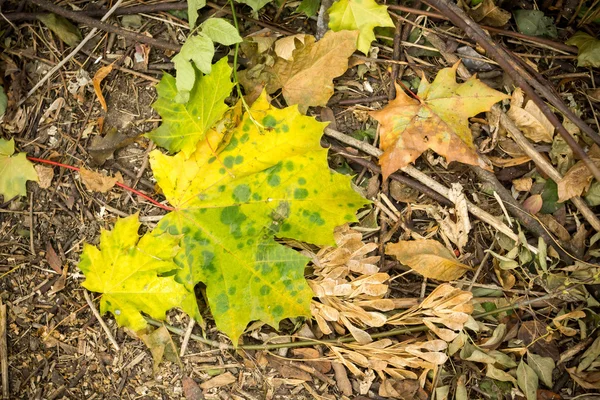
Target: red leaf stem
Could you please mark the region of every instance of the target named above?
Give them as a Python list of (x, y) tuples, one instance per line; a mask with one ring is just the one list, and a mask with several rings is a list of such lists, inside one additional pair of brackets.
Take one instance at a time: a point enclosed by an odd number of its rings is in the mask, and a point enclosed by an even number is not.
[[(168, 211), (173, 211), (174, 208), (164, 205), (145, 194), (120, 182), (116, 182), (116, 185), (145, 199), (153, 204), (158, 207)], [(81, 170), (77, 167), (49, 160), (32, 157), (28, 156), (27, 158), (31, 161), (42, 163), (69, 169), (76, 171)]]

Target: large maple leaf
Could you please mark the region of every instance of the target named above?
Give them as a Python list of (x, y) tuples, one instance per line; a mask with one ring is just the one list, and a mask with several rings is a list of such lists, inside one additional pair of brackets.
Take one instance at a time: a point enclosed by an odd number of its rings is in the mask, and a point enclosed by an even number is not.
[(312, 294), (304, 278), (304, 268), (308, 259), (295, 251), (276, 242), (274, 237), (291, 238), (317, 244), (334, 244), (333, 228), (344, 223), (356, 220), (355, 210), (368, 202), (350, 188), (350, 178), (330, 171), (327, 162), (327, 150), (319, 145), (325, 124), (300, 114), (295, 106), (284, 109), (270, 107), (264, 92), (234, 130), (227, 146), (215, 157), (215, 151), (222, 136), (210, 130), (204, 141), (199, 142), (196, 151), (188, 158), (181, 153), (169, 157), (158, 151), (152, 151), (150, 161), (154, 174), (167, 199), (176, 209), (161, 220), (154, 233), (184, 234), (176, 261), (181, 268), (177, 277), (191, 289), (198, 281), (205, 284), (209, 304), (218, 328), (227, 334), (235, 344), (250, 320), (261, 320), (275, 327), (283, 317), (310, 316), (309, 306)]
[(395, 26), (387, 11), (387, 7), (382, 5), (377, 4), (374, 0), (338, 0), (328, 9), (329, 17), (329, 28), (335, 32), (346, 30), (359, 30), (357, 49), (367, 55), (369, 51), (371, 43), (375, 40), (375, 35), (373, 31), (375, 27), (393, 27)]
[(383, 109), (369, 113), (380, 123), (381, 141), (380, 146), (384, 152), (380, 159), (384, 178), (417, 159), (425, 150), (430, 149), (446, 157), (447, 162), (458, 161), (467, 164), (485, 166), (478, 156), (468, 124), (468, 118), (490, 109), (493, 104), (510, 96), (488, 87), (474, 76), (460, 84), (456, 82), (457, 63), (451, 68), (442, 69), (430, 85), (423, 76), (417, 95), (418, 99), (411, 98), (397, 85), (396, 98)]
[(201, 320), (195, 301), (194, 295), (181, 284), (175, 281), (174, 276), (162, 276), (163, 274), (179, 269), (173, 260), (179, 249), (180, 236), (174, 236), (167, 233), (159, 235), (145, 235), (140, 239), (138, 233), (139, 226), (137, 214), (117, 221), (112, 231), (103, 230), (100, 239), (100, 249), (86, 243), (80, 259), (79, 267), (87, 278), (81, 285), (89, 290), (103, 294), (100, 303), (100, 310), (102, 314), (110, 311), (121, 326), (126, 326), (136, 332), (148, 327), (141, 311), (157, 319), (164, 319), (166, 311), (174, 307), (179, 307), (198, 320)]
[(38, 176), (32, 164), (26, 157), (26, 153), (22, 153), (14, 154), (14, 138), (8, 141), (4, 139), (0, 138), (0, 195), (4, 196), (5, 203), (18, 195), (22, 196), (26, 194), (26, 180), (38, 181)]
[(147, 135), (151, 139), (160, 146), (165, 148), (173, 153), (181, 151), (188, 156), (195, 150), (196, 144), (205, 137), (206, 133), (216, 122), (220, 120), (228, 108), (224, 101), (229, 96), (234, 85), (230, 77), (232, 70), (227, 61), (226, 56), (212, 66), (211, 74), (197, 77), (193, 87), (189, 94), (189, 100), (182, 104), (177, 102), (178, 91), (175, 78), (168, 74), (164, 75), (157, 87), (158, 99), (152, 106), (161, 115), (163, 122), (161, 126)]

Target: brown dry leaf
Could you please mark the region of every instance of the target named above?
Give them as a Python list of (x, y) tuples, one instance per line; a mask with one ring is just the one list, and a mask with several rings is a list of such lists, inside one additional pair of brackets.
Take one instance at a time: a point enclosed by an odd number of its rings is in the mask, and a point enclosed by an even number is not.
[[(334, 90), (333, 79), (343, 74), (348, 68), (348, 60), (356, 49), (358, 31), (342, 31), (338, 32), (328, 31), (322, 39), (317, 42), (313, 36), (307, 35), (295, 35), (292, 39), (286, 37), (276, 41), (272, 49), (263, 53), (258, 52), (257, 45), (248, 44), (242, 45), (244, 53), (251, 59), (250, 68), (240, 72), (239, 79), (249, 94), (256, 92), (257, 88), (264, 86), (269, 94), (281, 89), (284, 97), (288, 105), (298, 105), (300, 111), (305, 113), (309, 106), (325, 106), (332, 95)], [(289, 59), (281, 58), (277, 52), (288, 58), (289, 50), (293, 50)], [(295, 36), (304, 36), (302, 40)]]
[(38, 184), (42, 189), (46, 189), (50, 187), (52, 180), (54, 176), (54, 172), (53, 168), (40, 165), (35, 165), (35, 169), (38, 176)]
[(531, 320), (522, 323), (518, 331), (517, 338), (523, 342), (523, 345), (527, 347), (532, 352), (543, 357), (551, 357), (554, 361), (558, 361), (560, 354), (556, 342), (552, 337), (547, 335), (547, 325), (541, 321), (535, 320)]
[(392, 398), (402, 400), (427, 400), (428, 398), (427, 392), (420, 386), (418, 380), (412, 379), (397, 380), (391, 379), (387, 379), (382, 382), (379, 391), (379, 396)]
[(105, 112), (108, 110), (106, 102), (101, 89), (100, 85), (103, 79), (112, 71), (114, 63), (109, 65), (99, 68), (95, 74), (92, 81), (93, 83), (94, 90), (102, 107)]
[(534, 215), (538, 213), (541, 209), (543, 205), (543, 199), (541, 195), (539, 194), (534, 194), (527, 198), (522, 204), (523, 209), (530, 213)]
[(299, 47), (296, 42), (297, 40), (300, 45), (304, 45), (307, 37), (311, 35), (299, 34), (284, 37), (276, 41), (274, 47), (275, 54), (281, 58), (287, 61), (293, 61), (293, 52)]
[(46, 250), (45, 257), (50, 266), (53, 270), (59, 274), (63, 274), (62, 261), (52, 246), (50, 242), (47, 242), (46, 246)]
[(316, 370), (324, 374), (329, 373), (332, 367), (331, 362), (323, 359), (318, 350), (311, 348), (300, 348), (296, 349), (291, 350), (293, 356), (306, 360), (305, 362)]
[(399, 169), (405, 167), (415, 160), (425, 151), (430, 149), (445, 157), (447, 162), (458, 161), (466, 164), (477, 165), (486, 169), (490, 169), (480, 158), (473, 143), (473, 136), (468, 124), (468, 118), (490, 109), (492, 105), (508, 96), (486, 86), (474, 76), (462, 84), (456, 82), (457, 63), (451, 68), (442, 69), (430, 85), (423, 75), (417, 95), (418, 99), (411, 98), (398, 85), (396, 89), (397, 96), (383, 109), (369, 114), (380, 123), (381, 147), (384, 152), (380, 159), (384, 179)]
[(312, 379), (311, 375), (307, 372), (300, 369), (291, 364), (291, 362), (282, 360), (276, 357), (267, 354), (267, 358), (271, 367), (276, 369), (283, 378), (290, 379), (296, 379), (304, 381), (311, 381)]
[(139, 337), (150, 350), (153, 358), (153, 366), (155, 374), (158, 371), (160, 362), (162, 361), (163, 357), (169, 361), (174, 362), (182, 366), (178, 354), (177, 349), (173, 341), (167, 328), (163, 325), (149, 334), (140, 334)]
[(123, 181), (122, 175), (118, 171), (114, 177), (106, 176), (100, 173), (85, 169), (81, 167), (79, 172), (81, 179), (84, 184), (89, 190), (98, 192), (105, 193), (109, 191), (114, 187), (117, 182), (122, 183)]
[(450, 281), (458, 279), (468, 271), (473, 270), (468, 266), (463, 264), (456, 259), (453, 253), (436, 240), (424, 239), (426, 240), (404, 241), (400, 241), (396, 243), (389, 243), (386, 247), (386, 254), (395, 256), (399, 261), (427, 278), (443, 281)]
[(113, 156), (113, 154), (116, 150), (126, 146), (134, 141), (136, 138), (129, 137), (116, 128), (109, 128), (104, 137), (95, 136), (87, 150), (94, 161), (95, 165), (101, 165), (108, 159)]
[(533, 179), (529, 177), (524, 177), (526, 178), (522, 178), (514, 179), (512, 182), (514, 186), (515, 190), (520, 191), (528, 192), (530, 191), (533, 184)]
[(482, 24), (497, 27), (502, 27), (511, 19), (511, 13), (495, 5), (493, 0), (485, 0), (475, 7), (470, 9), (468, 13), (476, 22), (480, 22)]
[(510, 271), (499, 268), (497, 261), (494, 265), (494, 271), (503, 289), (508, 290), (512, 289), (516, 283), (516, 279), (514, 275)]
[(184, 377), (182, 380), (182, 384), (184, 395), (186, 400), (204, 400), (204, 397), (202, 391), (196, 382), (192, 378), (188, 377)]
[(358, 31), (342, 31), (338, 32), (328, 31), (320, 41), (314, 43), (314, 38), (307, 36), (303, 47), (294, 51), (292, 60), (278, 59), (272, 68), (277, 77), (276, 85), (282, 89), (282, 93), (288, 105), (298, 104), (300, 110), (305, 111), (310, 106), (325, 106), (333, 93), (333, 78), (340, 76), (348, 69), (348, 59), (356, 49)]
[(571, 239), (571, 235), (568, 230), (551, 215), (549, 214), (540, 214), (536, 216), (548, 229), (552, 233), (557, 236), (561, 240), (567, 242)]
[(207, 390), (224, 386), (231, 384), (237, 381), (236, 377), (230, 372), (226, 372), (200, 384), (200, 388)]
[(551, 123), (532, 100), (527, 101), (523, 108), (524, 98), (523, 92), (519, 87), (513, 91), (511, 99), (511, 106), (507, 114), (522, 131), (525, 136), (535, 142), (543, 142), (552, 143), (554, 134), (554, 127)]
[(553, 323), (562, 334), (566, 336), (575, 336), (578, 331), (565, 325), (563, 325), (562, 321), (572, 319), (576, 320), (581, 318), (585, 318), (586, 315), (584, 311), (580, 310), (576, 310), (568, 313), (566, 313), (554, 318), (552, 321)]
[(572, 367), (573, 368), (565, 368), (571, 377), (577, 384), (586, 389), (600, 389), (600, 371), (583, 372), (585, 371), (578, 372), (576, 368)]
[[(561, 180), (557, 182), (558, 202), (563, 202), (572, 198), (572, 197), (579, 196), (588, 190), (593, 179), (593, 176), (590, 170), (588, 169), (583, 161), (579, 161), (572, 167), (571, 167)], [(589, 156), (593, 162), (597, 167), (600, 167), (600, 148), (598, 145), (594, 144), (588, 153)]]

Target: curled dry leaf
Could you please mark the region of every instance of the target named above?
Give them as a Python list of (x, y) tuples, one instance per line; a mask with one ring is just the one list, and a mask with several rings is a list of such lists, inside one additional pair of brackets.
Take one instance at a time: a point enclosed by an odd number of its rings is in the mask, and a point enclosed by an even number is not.
[(500, 27), (505, 25), (511, 19), (511, 13), (497, 6), (493, 0), (482, 0), (484, 1), (469, 10), (469, 14), (475, 21), (489, 26)]
[(451, 281), (459, 278), (472, 268), (460, 262), (455, 258), (454, 254), (440, 243), (434, 240), (424, 239), (426, 240), (404, 241), (400, 241), (396, 243), (391, 243), (386, 246), (386, 254), (395, 256), (399, 261), (427, 278), (443, 281)]
[(541, 111), (537, 105), (530, 100), (526, 102), (524, 108), (524, 95), (521, 89), (517, 87), (514, 91), (511, 98), (511, 106), (507, 114), (523, 132), (525, 136), (535, 142), (543, 142), (552, 143), (554, 134), (554, 127)]
[[(563, 177), (563, 179), (557, 182), (558, 202), (563, 202), (572, 198), (572, 197), (579, 196), (589, 189), (593, 178), (592, 174), (583, 161), (578, 161), (574, 166), (569, 169), (567, 173)], [(588, 153), (589, 156), (596, 166), (600, 166), (600, 148), (595, 143)]]
[(114, 177), (107, 176), (81, 167), (79, 172), (81, 179), (84, 184), (89, 190), (94, 191), (105, 193), (109, 191), (114, 187), (117, 182), (122, 183), (123, 181), (122, 175), (118, 171)]
[(40, 165), (36, 165), (34, 168), (38, 176), (39, 181), (38, 183), (41, 189), (46, 189), (51, 186), (52, 180), (54, 176), (54, 172), (53, 168)]
[(102, 107), (105, 112), (108, 110), (107, 105), (100, 86), (102, 80), (112, 72), (113, 64), (109, 64), (111, 65), (104, 66), (99, 69), (94, 76), (92, 81), (93, 83), (94, 90)]
[(454, 203), (454, 209), (449, 211), (441, 207), (438, 208), (439, 212), (431, 207), (428, 211), (433, 210), (432, 214), (440, 226), (441, 231), (451, 242), (455, 244), (461, 253), (464, 247), (469, 242), (469, 234), (471, 227), (466, 198), (464, 194), (462, 185), (457, 183), (453, 183), (448, 196), (449, 200)]

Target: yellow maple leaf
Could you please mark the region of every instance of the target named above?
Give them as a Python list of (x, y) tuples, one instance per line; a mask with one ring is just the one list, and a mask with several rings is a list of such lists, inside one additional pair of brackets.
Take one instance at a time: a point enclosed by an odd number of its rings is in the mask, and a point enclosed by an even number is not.
[(457, 63), (453, 67), (442, 69), (431, 84), (423, 77), (417, 93), (418, 99), (411, 98), (397, 85), (397, 97), (383, 109), (369, 114), (380, 123), (381, 139), (381, 147), (384, 152), (380, 159), (384, 178), (414, 161), (427, 149), (431, 149), (441, 155), (445, 156), (448, 162), (457, 161), (467, 164), (485, 166), (478, 156), (468, 124), (468, 118), (490, 109), (492, 105), (508, 96), (487, 86), (474, 76), (461, 84), (456, 82)]

